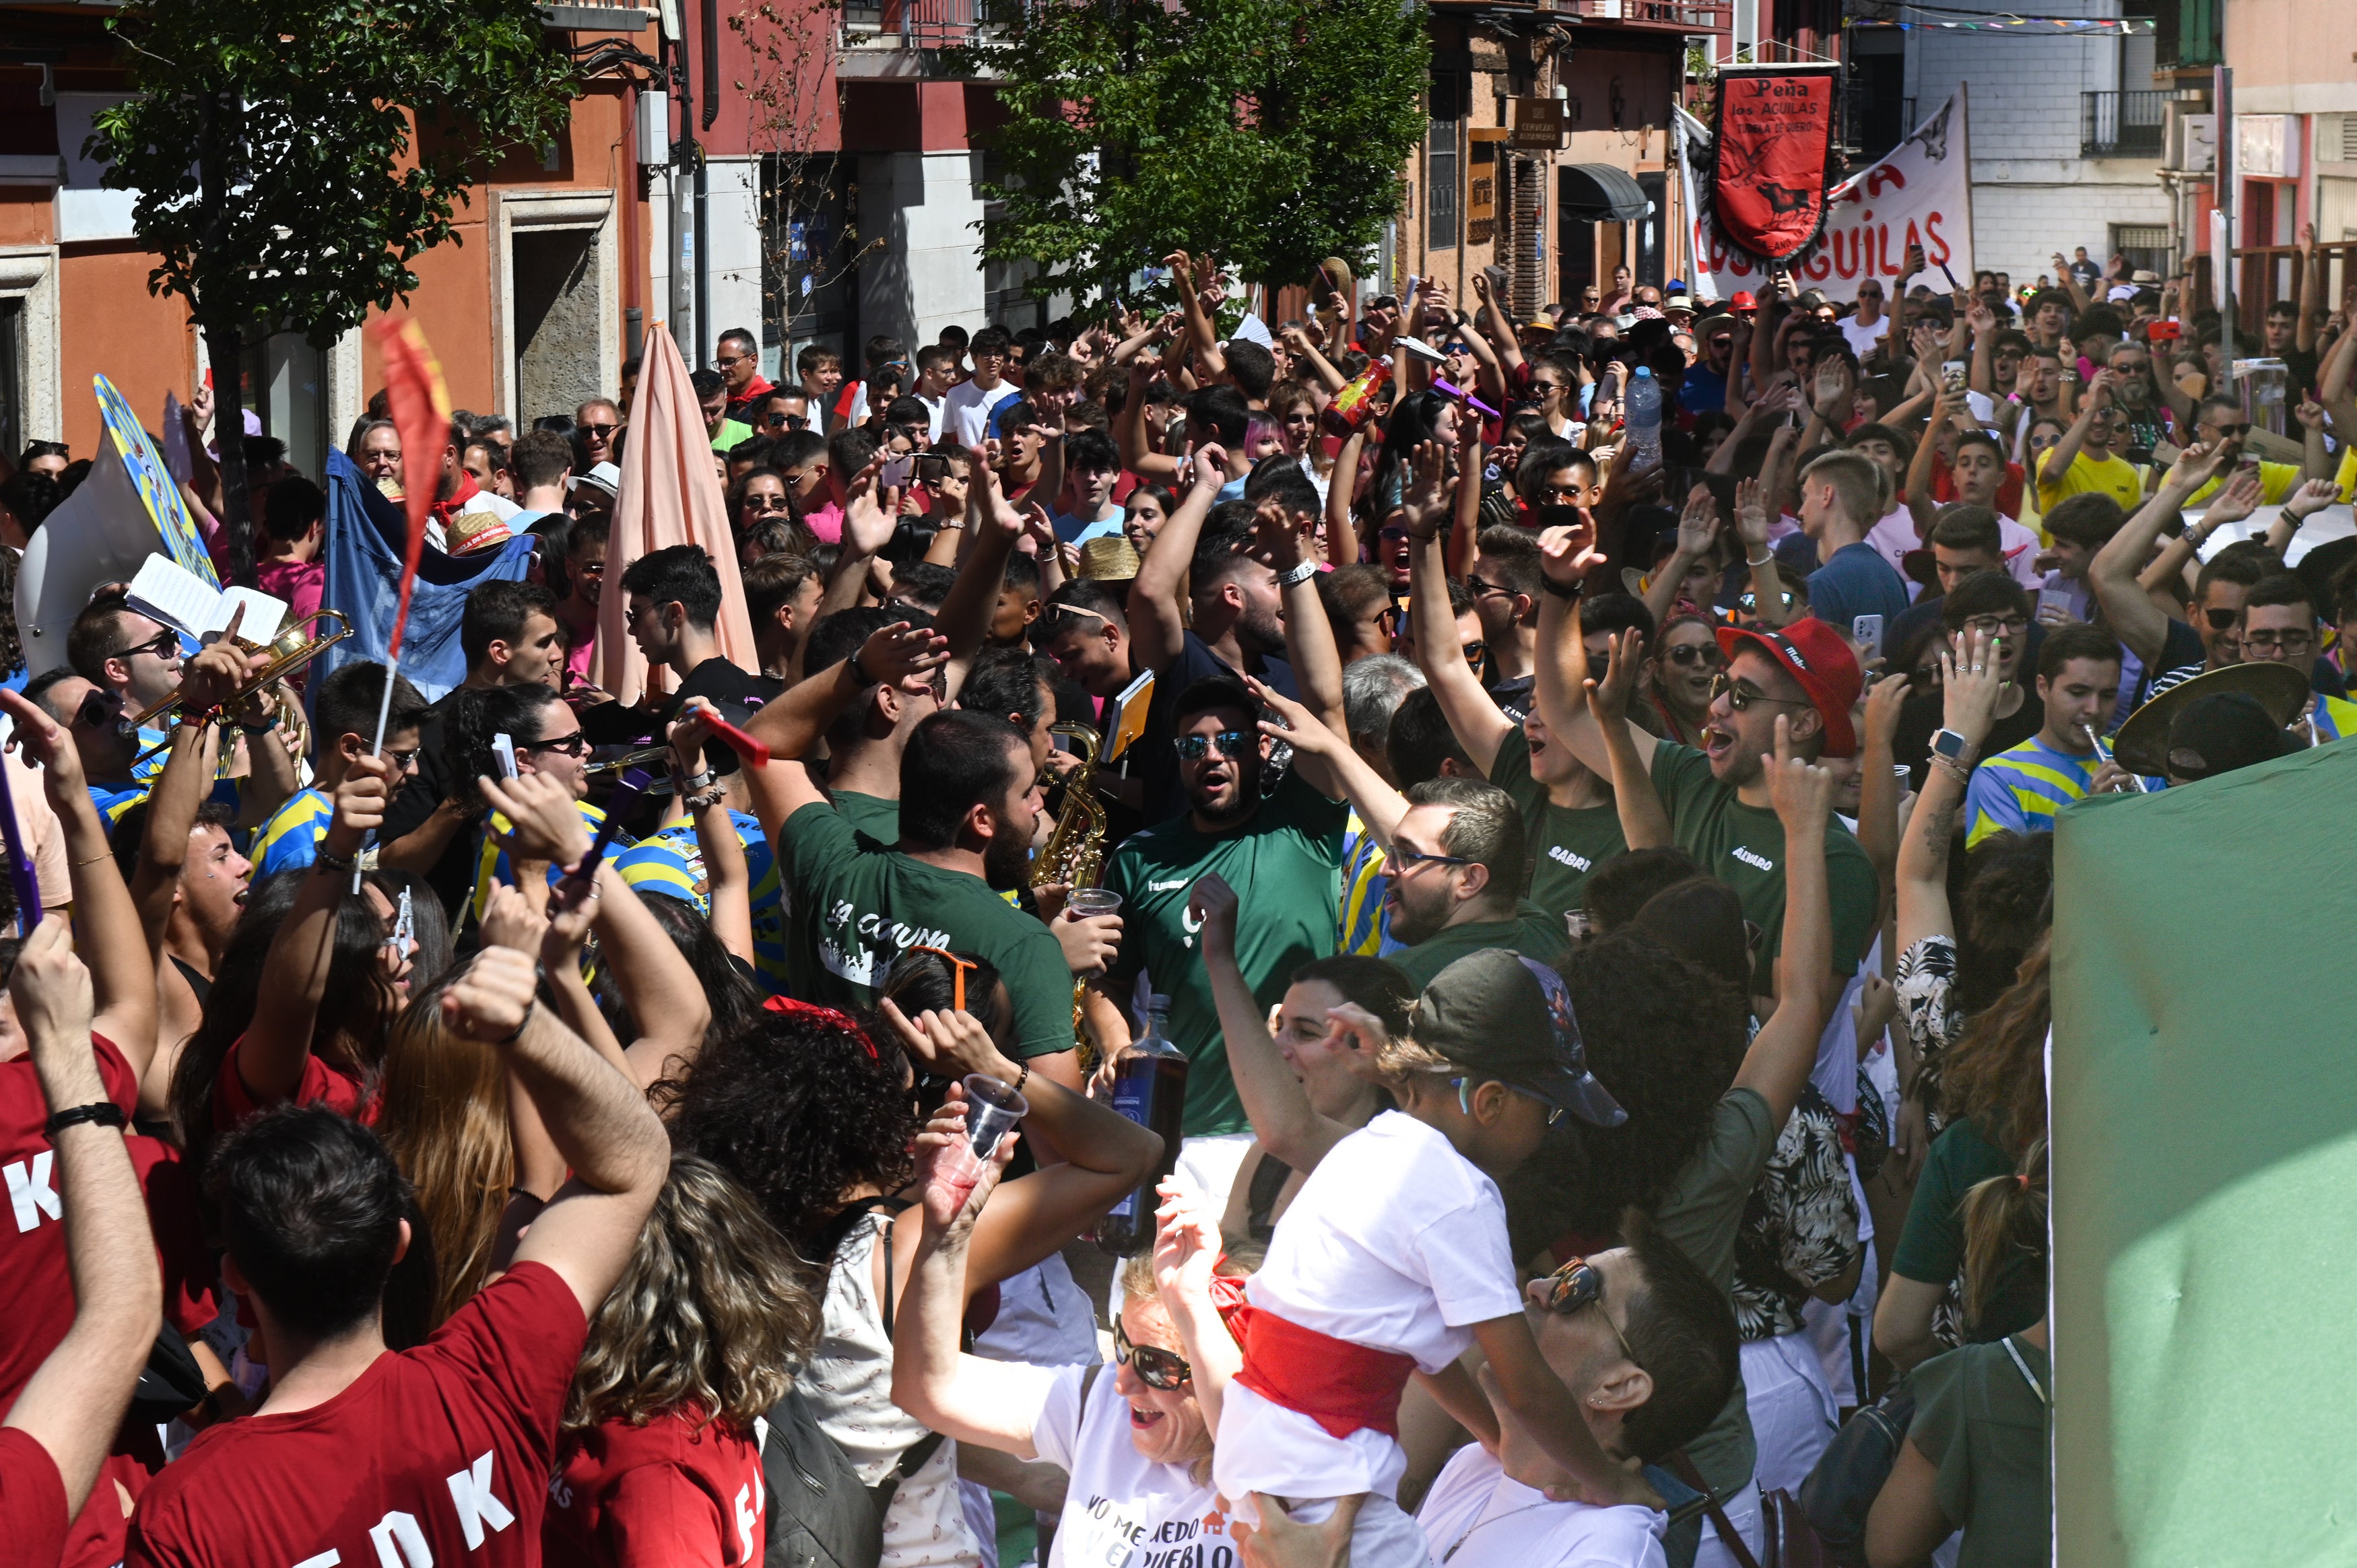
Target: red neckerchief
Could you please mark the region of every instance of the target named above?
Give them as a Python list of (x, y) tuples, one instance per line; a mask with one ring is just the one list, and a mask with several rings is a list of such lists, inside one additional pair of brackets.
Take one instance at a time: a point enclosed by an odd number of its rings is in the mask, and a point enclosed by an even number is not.
[(451, 520), (468, 501), (480, 493), (480, 489), (471, 473), (462, 467), (457, 474), (457, 485), (450, 498), (434, 502), (431, 510), (433, 518), (447, 529)]

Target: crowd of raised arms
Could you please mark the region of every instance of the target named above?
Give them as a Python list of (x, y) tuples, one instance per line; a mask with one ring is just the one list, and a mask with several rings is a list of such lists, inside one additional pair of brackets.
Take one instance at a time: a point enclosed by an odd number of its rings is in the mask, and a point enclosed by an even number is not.
[[(431, 550), (458, 557), (531, 534), (531, 573), (467, 595), (464, 682), (433, 701), (381, 663), (344, 662), (286, 703), (246, 690), (262, 657), (224, 638), (199, 646), (102, 588), (43, 671), (5, 636), (16, 846), (40, 902), (1, 945), (0, 1560), (13, 1565), (709, 1564), (1254, 1568), (1754, 1563), (1803, 1529), (1876, 1565), (2047, 1562), (2045, 1099), (2053, 816), (2089, 793), (2173, 788), (2348, 734), (2357, 547), (2290, 548), (2357, 474), (2357, 331), (2303, 291), (2266, 315), (2304, 460), (2245, 462), (2251, 423), (2189, 285), (2084, 260), (2038, 291), (1866, 285), (1854, 306), (1775, 284), (1718, 304), (1614, 277), (1572, 306), (1510, 319), (1489, 277), (1245, 319), (1211, 258), (1168, 258), (1178, 310), (865, 344), (861, 375), (813, 347), (773, 386), (752, 333), (724, 332), (694, 372), (737, 558), (681, 545), (607, 559), (636, 381), (529, 428), (460, 413), (441, 455)], [(261, 585), (308, 614), (325, 591), (327, 482), (403, 484), (403, 435), (380, 405), (349, 434), (352, 474), (305, 477), (266, 436), (243, 435)], [(88, 467), (42, 442), (0, 484), (5, 569)], [(619, 595), (653, 693), (627, 706), (589, 683), (602, 600)], [(184, 500), (220, 538), (219, 434), (197, 398)], [(723, 574), (741, 582), (755, 648), (723, 653)], [(2190, 683), (2234, 664), (2287, 664), (2283, 682)], [(2270, 505), (2263, 536), (2211, 541)]]

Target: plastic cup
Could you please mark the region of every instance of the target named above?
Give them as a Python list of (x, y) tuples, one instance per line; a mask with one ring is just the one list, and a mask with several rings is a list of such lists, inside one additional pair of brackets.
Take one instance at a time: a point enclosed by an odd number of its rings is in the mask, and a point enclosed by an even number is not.
[(1117, 914), (1122, 907), (1122, 897), (1118, 893), (1101, 888), (1084, 888), (1072, 891), (1066, 898), (1065, 908), (1069, 918), (1078, 919), (1095, 918)]
[(989, 1162), (1002, 1136), (1016, 1126), (1028, 1113), (1028, 1101), (1009, 1084), (985, 1074), (969, 1074), (963, 1081), (967, 1101), (967, 1134), (973, 1156), (979, 1163)]

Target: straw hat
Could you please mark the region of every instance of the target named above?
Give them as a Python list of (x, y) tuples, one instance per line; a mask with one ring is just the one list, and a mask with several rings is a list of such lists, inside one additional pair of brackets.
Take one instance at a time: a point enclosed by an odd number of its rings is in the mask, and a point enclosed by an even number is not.
[(1135, 549), (1125, 537), (1103, 536), (1088, 541), (1081, 546), (1078, 576), (1084, 579), (1111, 582), (1133, 581), (1140, 572), (1141, 559)]

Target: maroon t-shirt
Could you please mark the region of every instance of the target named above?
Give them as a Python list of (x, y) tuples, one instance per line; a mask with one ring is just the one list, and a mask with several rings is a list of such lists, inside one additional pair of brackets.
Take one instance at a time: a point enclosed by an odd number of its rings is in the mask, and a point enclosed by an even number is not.
[(133, 1521), (125, 1561), (130, 1567), (248, 1564), (468, 1564), (469, 1568), (538, 1568), (548, 1478), (555, 1467), (559, 1422), (588, 1326), (573, 1291), (551, 1268), (522, 1262), (460, 1308), (420, 1348), (382, 1355), (347, 1389), (325, 1403), (298, 1412), (254, 1415), (209, 1428), (147, 1487)]
[(613, 1420), (578, 1434), (549, 1487), (550, 1502), (544, 1531), (546, 1562), (608, 1568), (633, 1568), (639, 1564), (692, 1564), (757, 1568), (763, 1563), (764, 1491), (759, 1450), (755, 1435), (724, 1423), (704, 1423), (694, 1411), (656, 1418), (641, 1427)]
[(66, 1493), (58, 1466), (38, 1441), (18, 1429), (0, 1429), (0, 1538), (12, 1568), (55, 1568), (62, 1560), (68, 1523)]
[[(313, 1051), (306, 1055), (299, 1082), (285, 1102), (300, 1105), (319, 1104), (342, 1115), (373, 1123), (377, 1106), (361, 1080), (327, 1063)], [(213, 1122), (216, 1132), (229, 1132), (246, 1119), (281, 1101), (257, 1097), (248, 1088), (238, 1067), (245, 1037), (242, 1034), (223, 1056), (211, 1102)]]

